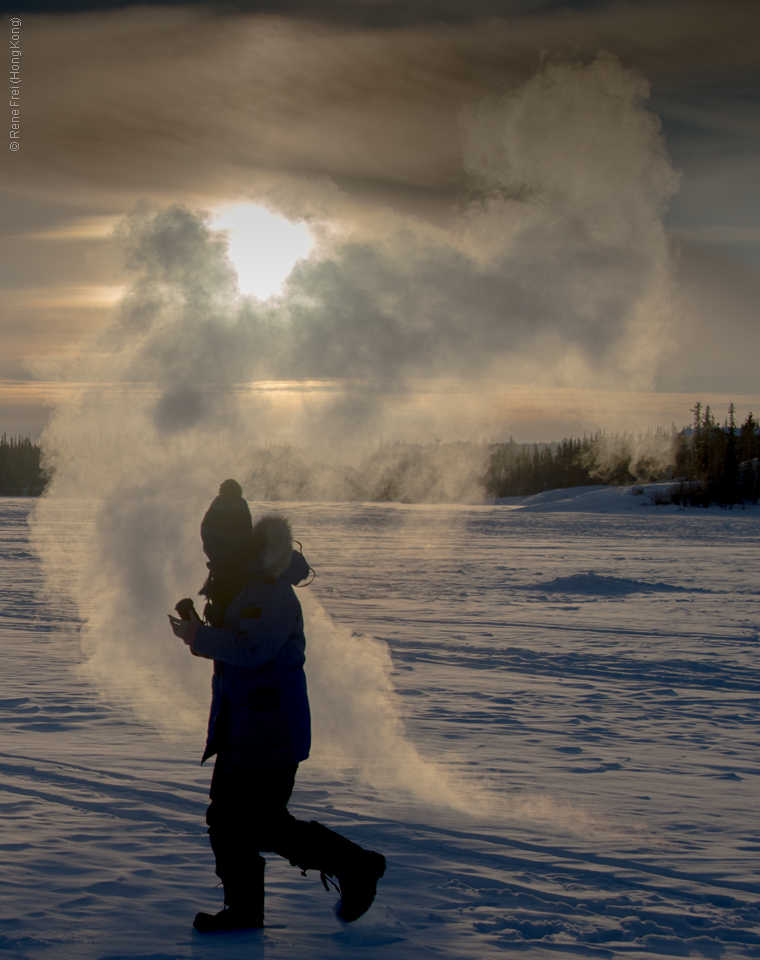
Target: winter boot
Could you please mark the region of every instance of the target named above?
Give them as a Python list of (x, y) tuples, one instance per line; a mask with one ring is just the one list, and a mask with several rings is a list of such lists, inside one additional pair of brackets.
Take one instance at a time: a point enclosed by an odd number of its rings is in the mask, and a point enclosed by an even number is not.
[(370, 908), (375, 898), (377, 881), (384, 875), (386, 862), (382, 855), (371, 851), (361, 850), (361, 852), (345, 862), (337, 870), (335, 876), (338, 881), (341, 897), (335, 908), (336, 916), (344, 922), (350, 922), (359, 918)]
[(264, 925), (263, 911), (252, 908), (245, 909), (240, 907), (229, 906), (215, 914), (199, 913), (195, 916), (193, 927), (201, 933), (223, 932), (252, 929), (261, 929)]
[(221, 932), (262, 928), (264, 924), (264, 881), (265, 859), (259, 856), (244, 881), (237, 877), (232, 883), (230, 878), (223, 879), (225, 898), (225, 908), (216, 914), (198, 913), (193, 922), (194, 928), (202, 933)]
[(384, 875), (386, 860), (381, 854), (368, 851), (315, 821), (298, 824), (297, 851), (281, 852), (292, 864), (300, 867), (304, 872), (308, 869), (319, 869), (326, 889), (330, 890), (325, 876), (334, 877), (340, 897), (335, 909), (337, 917), (346, 922), (356, 920), (370, 908), (375, 898), (377, 881)]

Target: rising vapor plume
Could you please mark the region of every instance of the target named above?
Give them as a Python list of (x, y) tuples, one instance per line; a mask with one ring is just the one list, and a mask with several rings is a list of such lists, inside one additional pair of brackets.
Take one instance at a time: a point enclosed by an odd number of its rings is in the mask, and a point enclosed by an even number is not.
[[(165, 730), (202, 730), (207, 706), (208, 665), (183, 655), (165, 622), (173, 603), (203, 581), (198, 522), (222, 478), (257, 476), (252, 449), (294, 444), (308, 476), (311, 456), (334, 461), (381, 437), (393, 437), (400, 423), (411, 438), (432, 439), (413, 384), (424, 378), (523, 380), (547, 383), (645, 386), (650, 382), (672, 318), (668, 242), (659, 217), (677, 183), (652, 116), (645, 108), (646, 83), (607, 56), (586, 67), (550, 62), (516, 92), (465, 109), (461, 119), (462, 152), (471, 190), (447, 226), (432, 226), (387, 210), (371, 222), (349, 217), (333, 230), (328, 196), (334, 196), (334, 221), (347, 208), (339, 194), (300, 185), (299, 216), (316, 217), (310, 198), (319, 195), (318, 252), (296, 266), (281, 296), (264, 302), (240, 294), (225, 237), (211, 228), (209, 216), (179, 204), (162, 209), (143, 202), (118, 227), (113, 237), (131, 279), (129, 289), (106, 326), (68, 358), (47, 359), (37, 367), (46, 378), (67, 381), (72, 389), (50, 418), (42, 443), (55, 476), (34, 517), (34, 537), (52, 583), (77, 602), (88, 668), (106, 694), (132, 706), (142, 718)], [(405, 741), (387, 674), (387, 654), (368, 642), (354, 658), (352, 645), (312, 603), (308, 611), (317, 644), (331, 653), (308, 669), (320, 748), (371, 778), (379, 776), (363, 749), (364, 738), (323, 724), (336, 683), (343, 689), (347, 661), (357, 665), (343, 715), (361, 717), (360, 702), (376, 704), (365, 716), (386, 732), (384, 776), (430, 796), (437, 773), (409, 776), (417, 752)], [(477, 496), (480, 465), (453, 443), (449, 462), (429, 461), (456, 482), (426, 485), (439, 500)], [(457, 437), (456, 405), (441, 394), (439, 416)], [(401, 470), (379, 454), (374, 467), (393, 486)], [(320, 497), (343, 496), (329, 470), (321, 475)], [(293, 481), (286, 462), (281, 492), (289, 496)]]

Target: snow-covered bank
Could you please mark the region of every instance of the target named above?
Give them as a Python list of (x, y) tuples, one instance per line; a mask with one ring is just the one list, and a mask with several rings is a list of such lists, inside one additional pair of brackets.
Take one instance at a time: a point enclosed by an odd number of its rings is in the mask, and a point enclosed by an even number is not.
[(708, 508), (698, 508), (684, 507), (668, 502), (674, 483), (664, 482), (629, 486), (616, 486), (594, 485), (552, 490), (530, 496), (520, 497), (488, 498), (477, 501), (480, 505), (504, 507), (527, 512), (641, 513), (643, 509), (651, 508), (651, 512), (663, 513), (696, 512), (701, 515), (710, 514), (741, 513), (760, 516), (760, 505), (736, 505), (732, 507), (721, 507), (713, 504)]
[[(276, 926), (264, 932), (204, 939), (189, 928), (194, 911), (220, 904), (203, 819), (210, 770), (198, 768), (200, 743), (194, 731), (167, 741), (116, 703), (104, 701), (83, 672), (73, 611), (60, 601), (49, 603), (25, 525), (29, 501), (0, 500), (0, 557), (5, 585), (0, 616), (3, 662), (0, 849), (0, 944), (9, 960), (70, 960), (279, 957), (484, 958), (515, 949), (537, 956), (759, 956), (760, 948), (757, 727), (760, 714), (758, 555), (760, 523), (750, 512), (656, 509), (614, 513), (366, 505), (282, 504), (319, 575), (309, 591), (338, 626), (387, 644), (393, 660), (393, 712), (402, 718), (410, 746), (449, 777), (437, 801), (399, 786), (399, 763), (414, 764), (413, 751), (348, 771), (319, 750), (300, 770), (293, 810), (300, 818), (318, 817), (389, 857), (375, 908), (356, 925), (340, 928), (320, 881), (271, 858), (267, 919)], [(349, 714), (344, 703), (333, 703), (330, 724)]]

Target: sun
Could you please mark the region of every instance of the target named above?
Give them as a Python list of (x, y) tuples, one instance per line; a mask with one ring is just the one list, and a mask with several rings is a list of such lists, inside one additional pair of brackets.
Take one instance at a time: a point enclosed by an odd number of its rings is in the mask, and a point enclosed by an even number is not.
[(253, 295), (263, 300), (277, 293), (298, 260), (308, 256), (314, 244), (314, 240), (305, 223), (292, 223), (261, 206), (245, 203), (221, 209), (213, 220), (213, 227), (230, 231), (229, 256), (237, 271), (240, 290), (244, 293)]

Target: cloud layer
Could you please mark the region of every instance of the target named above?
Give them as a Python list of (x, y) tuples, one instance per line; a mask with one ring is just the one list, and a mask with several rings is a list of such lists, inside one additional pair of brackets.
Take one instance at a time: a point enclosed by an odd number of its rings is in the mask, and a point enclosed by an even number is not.
[(39, 190), (69, 187), (85, 192), (178, 191), (218, 194), (255, 179), (263, 186), (281, 174), (328, 176), (371, 192), (374, 183), (393, 193), (394, 184), (420, 193), (441, 191), (448, 197), (462, 182), (455, 120), (461, 104), (513, 89), (531, 76), (546, 53), (587, 64), (605, 49), (652, 79), (756, 68), (760, 38), (753, 0), (668, 0), (664, 2), (610, 4), (572, 12), (567, 9), (478, 22), (479, 6), (467, 12), (473, 23), (421, 23), (389, 29), (321, 24), (292, 18), (221, 13), (201, 8), (131, 8), (103, 13), (27, 18), (24, 57), (24, 107), (32, 121), (25, 127), (24, 163), (8, 165), (9, 176), (25, 178)]

